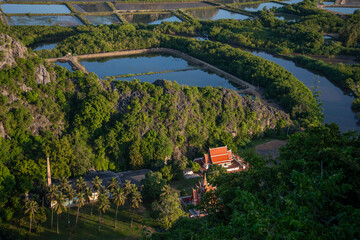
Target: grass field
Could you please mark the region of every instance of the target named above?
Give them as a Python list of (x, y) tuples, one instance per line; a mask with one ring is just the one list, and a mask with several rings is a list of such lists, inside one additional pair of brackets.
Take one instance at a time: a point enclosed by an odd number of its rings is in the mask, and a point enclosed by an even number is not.
[[(102, 222), (99, 226), (99, 212), (96, 204), (94, 206), (93, 211), (93, 215), (90, 215), (91, 205), (87, 205), (80, 209), (80, 214), (77, 227), (75, 224), (77, 207), (70, 208), (70, 225), (68, 222), (68, 215), (66, 211), (59, 216), (59, 228), (60, 234), (56, 234), (56, 215), (54, 212), (54, 221), (52, 230), (51, 228), (51, 209), (47, 209), (47, 221), (42, 225), (40, 233), (31, 233), (31, 239), (44, 240), (71, 240), (84, 239), (88, 240), (97, 239), (141, 239), (147, 233), (154, 231), (155, 223), (153, 219), (149, 216), (149, 212), (145, 208), (141, 207), (133, 213), (128, 209), (122, 210), (119, 206), (117, 228), (114, 228), (115, 205), (111, 205), (110, 209), (106, 211), (105, 215), (102, 213)], [(133, 219), (133, 227), (130, 226), (132, 217)]]

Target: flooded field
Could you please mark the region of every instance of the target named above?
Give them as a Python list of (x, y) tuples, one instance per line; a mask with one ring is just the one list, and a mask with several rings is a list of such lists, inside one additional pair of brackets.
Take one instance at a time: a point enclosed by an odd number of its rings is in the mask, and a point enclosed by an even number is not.
[[(104, 78), (108, 76), (114, 76), (118, 80), (131, 80), (135, 78), (142, 81), (151, 82), (151, 83), (159, 79), (164, 79), (178, 82), (179, 84), (183, 84), (202, 87), (209, 86), (217, 87), (218, 86), (224, 87), (237, 90), (235, 86), (231, 84), (228, 80), (206, 70), (202, 69), (198, 66), (190, 63), (184, 59), (167, 54), (144, 54), (142, 55), (138, 55), (122, 57), (81, 60), (81, 62), (86, 68), (88, 72), (93, 72), (101, 78)], [(131, 76), (127, 74), (143, 74), (145, 75)]]
[(234, 5), (234, 7), (248, 11), (255, 12), (259, 11), (265, 9), (263, 8), (270, 9), (274, 7), (277, 8), (284, 6), (281, 4), (279, 4), (271, 2), (265, 2), (267, 3), (262, 3), (244, 4)]
[(213, 5), (205, 4), (207, 3), (195, 2), (184, 3), (178, 2), (180, 3), (173, 2), (175, 3), (116, 3), (115, 5), (116, 9), (125, 11), (136, 10), (161, 10), (159, 9), (174, 10), (184, 8), (185, 8), (208, 7)]
[(303, 1), (304, 0), (288, 0), (286, 1), (281, 1), (282, 3), (293, 4), (299, 3)]
[(323, 9), (327, 10), (331, 10), (339, 13), (348, 14), (353, 14), (355, 11), (360, 9), (360, 8), (354, 8), (338, 7), (324, 7)]
[(95, 25), (99, 25), (104, 24), (102, 25), (116, 24), (120, 23), (120, 21), (116, 15), (90, 15), (88, 16), (84, 16), (91, 24)]
[(138, 14), (128, 15), (124, 15), (125, 20), (129, 22), (130, 23), (140, 23), (152, 25), (157, 24), (159, 24), (164, 21), (172, 22), (176, 21), (181, 22), (181, 20), (170, 13), (155, 13), (153, 14)]
[(37, 14), (47, 14), (45, 13), (52, 14), (64, 14), (71, 13), (70, 9), (66, 6), (64, 5), (38, 4), (2, 4), (1, 7), (5, 14), (24, 14), (28, 13)]
[(17, 25), (48, 25), (46, 26), (56, 25), (63, 26), (72, 27), (84, 24), (81, 21), (81, 20), (74, 16), (11, 16), (7, 16), (7, 21), (10, 26)]
[(77, 11), (82, 12), (102, 12), (113, 11), (107, 6), (108, 5), (104, 3), (101, 3), (97, 4), (73, 4), (74, 7)]
[(244, 15), (237, 13), (235, 13), (221, 9), (217, 8), (208, 8), (204, 9), (188, 9), (187, 11), (193, 16), (198, 18), (202, 20), (212, 20), (227, 19), (244, 20), (249, 18), (249, 16)]

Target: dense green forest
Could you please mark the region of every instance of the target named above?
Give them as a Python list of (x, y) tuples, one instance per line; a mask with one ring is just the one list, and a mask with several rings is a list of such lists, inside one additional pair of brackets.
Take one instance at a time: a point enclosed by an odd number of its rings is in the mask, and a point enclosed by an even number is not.
[[(209, 146), (228, 145), (236, 152), (238, 147), (245, 144), (255, 137), (278, 135), (296, 127), (287, 113), (262, 104), (259, 100), (241, 96), (233, 90), (209, 87), (204, 88), (181, 86), (175, 82), (160, 80), (153, 84), (140, 82), (136, 80), (130, 82), (114, 81), (100, 81), (96, 75), (83, 73), (79, 71), (71, 72), (61, 67), (47, 63), (41, 58), (22, 48), (18, 41), (2, 35), (4, 50), (7, 61), (16, 60), (12, 65), (5, 65), (0, 72), (1, 99), (0, 104), (0, 167), (1, 171), (0, 186), (1, 196), (0, 203), (1, 221), (15, 223), (24, 215), (22, 202), (26, 193), (37, 194), (44, 197), (46, 169), (46, 157), (50, 156), (52, 177), (56, 179), (63, 177), (75, 177), (85, 174), (91, 168), (98, 170), (113, 170), (117, 171), (144, 168), (149, 168), (173, 175), (182, 179), (182, 170), (190, 164), (189, 160), (205, 151)], [(14, 58), (15, 48), (23, 53), (26, 58)]]
[[(46, 194), (46, 158), (50, 157), (52, 178), (78, 178), (93, 169), (98, 170), (124, 171), (147, 168), (152, 170), (142, 182), (144, 186), (138, 200), (142, 197), (146, 207), (152, 211), (152, 217), (158, 219), (158, 226), (169, 231), (152, 235), (154, 239), (258, 239), (271, 238), (300, 239), (317, 238), (356, 239), (360, 237), (359, 184), (360, 137), (358, 133), (340, 133), (336, 125), (321, 126), (322, 115), (315, 98), (310, 90), (290, 73), (278, 65), (238, 48), (248, 47), (285, 55), (301, 65), (324, 74), (339, 86), (353, 92), (357, 97), (352, 108), (360, 110), (360, 65), (328, 64), (311, 58), (311, 54), (359, 56), (360, 34), (359, 30), (360, 12), (342, 18), (314, 7), (314, 0), (301, 3), (274, 10), (257, 12), (257, 19), (241, 21), (229, 20), (207, 21), (191, 20), (179, 23), (163, 23), (157, 26), (123, 24), (104, 26), (79, 26), (75, 28), (52, 26), (0, 26), (0, 62), (6, 62), (0, 71), (0, 236), (5, 239), (19, 237), (17, 227), (21, 226), (22, 233), (32, 217), (31, 212)], [(86, 74), (80, 71), (70, 72), (64, 68), (46, 62), (44, 58), (65, 56), (68, 52), (74, 55), (156, 47), (171, 48), (205, 61), (263, 89), (266, 98), (275, 100), (284, 111), (264, 105), (259, 99), (240, 95), (235, 91), (222, 88), (181, 86), (175, 82), (159, 80), (153, 84), (134, 81), (101, 80), (94, 74)], [(190, 161), (201, 155), (210, 147), (227, 145), (233, 152), (241, 154), (251, 165), (250, 171), (233, 174), (218, 174), (225, 169), (210, 169), (209, 179), (219, 190), (207, 195), (199, 209), (207, 211), (208, 216), (202, 219), (183, 218), (176, 199), (186, 191), (175, 192), (170, 188), (171, 180), (183, 181), (183, 170), (188, 167), (199, 168)], [(298, 130), (302, 131), (291, 136), (288, 144), (282, 148), (279, 159), (267, 161), (242, 148), (252, 140), (267, 137), (283, 137)], [(60, 41), (53, 50), (42, 50), (35, 53), (29, 48), (24, 50), (21, 43), (28, 47), (49, 40)], [(302, 16), (298, 22), (285, 22), (274, 17), (277, 11)], [(39, 208), (33, 223), (37, 227), (47, 220), (44, 208)], [(338, 41), (325, 42), (322, 33), (334, 33), (339, 35)], [(207, 36), (212, 41), (201, 41), (188, 36)], [(210, 204), (206, 199), (219, 199)], [(293, 58), (292, 53), (304, 54)], [(32, 201), (23, 202), (28, 195)], [(103, 196), (106, 207), (110, 204)]]
[[(247, 172), (220, 175), (216, 180), (217, 191), (206, 194), (201, 209), (206, 209), (208, 215), (204, 218), (184, 218), (178, 221), (168, 232), (155, 234), (151, 239), (297, 239), (357, 239), (360, 235), (359, 223), (360, 219), (359, 165), (360, 155), (360, 135), (353, 133), (340, 134), (337, 125), (333, 124), (324, 127), (310, 128), (303, 132), (292, 135), (287, 145), (281, 149), (280, 163), (269, 166), (266, 162), (257, 156), (249, 154), (247, 160), (253, 167)], [(212, 199), (219, 199), (211, 204), (206, 204)]]

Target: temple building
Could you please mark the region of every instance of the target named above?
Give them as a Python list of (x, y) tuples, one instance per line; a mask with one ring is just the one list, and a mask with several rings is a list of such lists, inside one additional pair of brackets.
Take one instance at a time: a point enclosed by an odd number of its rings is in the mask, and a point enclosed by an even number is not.
[[(192, 189), (192, 195), (190, 196), (180, 197), (181, 205), (182, 209), (186, 212), (187, 211), (187, 207), (188, 205), (192, 206), (196, 206), (200, 204), (205, 193), (216, 190), (216, 187), (214, 187), (210, 184), (207, 181), (206, 176), (205, 174), (203, 181), (200, 181), (198, 185), (197, 184), (196, 189)], [(202, 217), (206, 215), (206, 214), (201, 212), (201, 211), (194, 209), (188, 209), (189, 213), (190, 213), (190, 217)]]
[(209, 152), (204, 154), (204, 157), (194, 159), (194, 162), (197, 162), (201, 167), (201, 172), (206, 171), (209, 167), (210, 165), (215, 164), (220, 165), (226, 168), (227, 172), (236, 172), (246, 170), (249, 168), (249, 165), (241, 158), (235, 154), (230, 150), (227, 149), (227, 146), (223, 146), (225, 147), (211, 148), (210, 147)]

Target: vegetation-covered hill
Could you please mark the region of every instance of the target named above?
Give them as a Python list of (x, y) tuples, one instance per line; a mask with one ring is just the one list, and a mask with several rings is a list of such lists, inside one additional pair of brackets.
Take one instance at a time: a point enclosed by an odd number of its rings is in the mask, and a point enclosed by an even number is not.
[[(0, 177), (0, 214), (6, 221), (23, 214), (21, 201), (25, 192), (43, 194), (42, 188), (46, 174), (46, 157), (50, 156), (52, 177), (57, 178), (61, 176), (70, 177), (82, 175), (92, 168), (99, 170), (122, 170), (149, 167), (155, 170), (162, 168), (166, 161), (171, 165), (173, 173), (180, 172), (188, 165), (187, 156), (192, 157), (205, 151), (209, 146), (220, 145), (232, 146), (233, 151), (254, 137), (266, 134), (278, 134), (293, 125), (287, 113), (261, 104), (259, 100), (241, 96), (233, 90), (209, 87), (203, 88), (180, 86), (176, 82), (158, 81), (154, 84), (142, 83), (138, 81), (126, 82), (101, 81), (93, 74), (88, 75), (79, 71), (72, 73), (63, 68), (45, 63), (42, 59), (31, 53), (25, 58), (18, 58), (26, 55), (26, 49), (17, 44), (10, 44), (4, 54), (14, 58), (14, 64), (5, 64), (0, 72)], [(3, 35), (8, 43), (18, 41)]]

